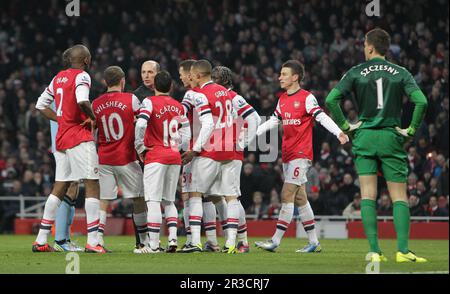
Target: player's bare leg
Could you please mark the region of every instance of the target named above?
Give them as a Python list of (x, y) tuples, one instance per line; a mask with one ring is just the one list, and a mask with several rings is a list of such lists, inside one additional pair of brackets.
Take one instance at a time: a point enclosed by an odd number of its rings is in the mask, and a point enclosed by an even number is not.
[(55, 220), (57, 211), (65, 195), (70, 184), (70, 182), (55, 182), (52, 192), (49, 196), (47, 200), (45, 205), (43, 217), (41, 221), (40, 229), (37, 237), (32, 247), (32, 252), (51, 252), (55, 251), (48, 243), (48, 237), (51, 231), (52, 226)]
[(397, 235), (397, 243), (398, 251), (396, 257), (396, 262), (426, 262), (427, 260), (423, 258), (417, 256), (409, 250), (408, 244), (410, 228), (410, 213), (406, 191), (407, 190), (406, 183), (402, 183), (390, 182), (388, 180), (387, 185), (393, 204), (393, 210), (394, 224)]
[(86, 246), (85, 251), (91, 253), (107, 253), (106, 249), (101, 245), (99, 243), (98, 235), (98, 231), (100, 220), (100, 203), (99, 196), (100, 192), (98, 180), (84, 179), (85, 189), (85, 207), (87, 223), (87, 242)]
[(365, 233), (369, 242), (370, 247), (370, 251), (372, 254), (372, 261), (378, 262), (387, 260), (382, 254), (382, 253), (378, 243), (377, 218), (376, 202), (377, 190), (377, 175), (360, 175), (359, 178), (361, 190), (361, 195), (362, 199), (361, 204), (361, 215), (363, 223)]
[(207, 239), (203, 247), (204, 251), (209, 252), (219, 252), (220, 248), (218, 245), (217, 237), (216, 222), (217, 216), (215, 204), (214, 202), (220, 202), (223, 198), (219, 196), (208, 195), (204, 200), (202, 204), (203, 206), (203, 221), (206, 235)]
[(321, 252), (321, 246), (318, 240), (315, 228), (315, 224), (314, 215), (313, 211), (308, 201), (306, 190), (306, 187), (303, 183), (299, 188), (296, 194), (295, 200), (295, 204), (298, 208), (301, 221), (305, 231), (308, 234), (309, 244), (303, 248), (296, 251), (296, 252), (300, 253)]
[(281, 240), (289, 225), (293, 217), (295, 196), (299, 190), (299, 186), (291, 183), (284, 183), (282, 191), (282, 205), (276, 227), (276, 231), (271, 240), (256, 242), (255, 245), (259, 248), (269, 251), (274, 251), (280, 244)]

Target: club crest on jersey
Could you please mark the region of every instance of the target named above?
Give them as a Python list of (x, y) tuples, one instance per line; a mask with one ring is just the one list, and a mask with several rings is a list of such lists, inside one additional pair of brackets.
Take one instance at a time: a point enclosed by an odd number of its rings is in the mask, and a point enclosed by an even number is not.
[(294, 108), (296, 108), (296, 109), (300, 108), (301, 104), (300, 102), (296, 101), (294, 103)]

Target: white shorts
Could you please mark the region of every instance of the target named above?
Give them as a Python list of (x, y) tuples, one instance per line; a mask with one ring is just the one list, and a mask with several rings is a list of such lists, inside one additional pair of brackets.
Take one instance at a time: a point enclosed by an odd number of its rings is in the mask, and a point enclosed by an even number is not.
[(143, 189), (143, 173), (139, 163), (136, 161), (123, 166), (100, 165), (99, 172), (100, 194), (100, 199), (105, 200), (115, 200), (117, 197), (118, 187), (122, 189), (122, 194), (124, 198), (135, 198), (144, 196)]
[(192, 174), (192, 182), (187, 192), (198, 192), (204, 194), (210, 195), (233, 196), (238, 196), (237, 192), (235, 188), (236, 185), (235, 180), (235, 164), (231, 161), (219, 162), (206, 157), (195, 157), (192, 162), (191, 172)]
[(230, 179), (225, 181), (232, 184), (233, 190), (232, 194), (224, 193), (223, 188), (221, 189), (222, 181), (215, 181), (212, 186), (206, 194), (206, 196), (212, 195), (213, 196), (241, 196), (240, 185), (240, 178), (242, 165), (242, 161), (238, 160), (233, 160), (232, 163), (233, 167), (232, 171), (229, 167), (222, 170), (221, 179)]
[(99, 180), (99, 170), (98, 157), (95, 144), (92, 140), (88, 142), (84, 142), (64, 152), (58, 151), (54, 153), (56, 164), (55, 177), (55, 181), (64, 182), (77, 181), (85, 179), (94, 180)]
[(151, 163), (145, 165), (144, 170), (144, 192), (146, 201), (160, 201), (164, 200), (169, 201), (175, 201), (176, 192), (180, 173), (180, 165), (168, 165), (157, 163)]
[(190, 187), (192, 183), (192, 171), (191, 173), (192, 167), (192, 162), (189, 163), (183, 166), (182, 170), (181, 181), (181, 185), (182, 193), (187, 193), (190, 189)]
[(284, 182), (294, 184), (299, 186), (304, 184), (307, 183), (307, 173), (312, 164), (310, 160), (306, 159), (296, 159), (287, 163), (283, 163)]

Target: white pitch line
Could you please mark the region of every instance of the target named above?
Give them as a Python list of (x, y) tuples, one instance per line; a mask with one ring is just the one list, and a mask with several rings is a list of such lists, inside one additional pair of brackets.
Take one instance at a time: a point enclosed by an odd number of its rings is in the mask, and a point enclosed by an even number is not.
[(449, 271), (425, 271), (421, 272), (383, 272), (379, 274), (449, 274)]

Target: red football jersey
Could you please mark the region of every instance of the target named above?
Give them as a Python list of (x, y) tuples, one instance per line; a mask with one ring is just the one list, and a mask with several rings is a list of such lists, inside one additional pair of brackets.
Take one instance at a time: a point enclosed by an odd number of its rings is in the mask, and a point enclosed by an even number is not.
[(222, 161), (233, 160), (235, 152), (234, 153), (235, 148), (233, 142), (233, 117), (232, 113), (233, 109), (233, 105), (232, 100), (226, 88), (213, 82), (209, 82), (199, 88), (196, 88), (195, 107), (200, 116), (208, 113), (212, 113), (215, 128), (211, 135), (210, 140), (204, 147), (199, 156), (207, 157), (217, 161)]
[(135, 117), (138, 113), (140, 108), (140, 103), (138, 98), (131, 93), (115, 92), (108, 92), (95, 99), (92, 104), (98, 127), (98, 147), (99, 163), (103, 165), (123, 166), (137, 160), (136, 152), (134, 148), (135, 130), (134, 125)]
[(74, 147), (84, 142), (93, 141), (94, 138), (91, 132), (90, 126), (80, 126), (88, 117), (84, 114), (79, 106), (75, 92), (77, 87), (86, 87), (90, 88), (91, 82), (90, 76), (82, 70), (70, 68), (66, 70), (60, 71), (54, 78), (50, 84), (46, 89), (47, 94), (51, 95), (55, 100), (58, 127), (58, 131), (56, 137), (56, 150), (63, 151)]
[(168, 164), (181, 165), (181, 156), (178, 147), (179, 142), (173, 139), (178, 135), (178, 130), (185, 121), (183, 106), (176, 100), (169, 96), (153, 96), (148, 98), (144, 99), (140, 112), (140, 116), (142, 115), (148, 118), (147, 126), (144, 138), (144, 145), (150, 150), (146, 153), (145, 164), (147, 164), (155, 162), (163, 164)]
[(302, 89), (290, 95), (285, 92), (281, 96), (274, 114), (282, 121), (284, 130), (282, 142), (282, 161), (285, 163), (300, 158), (305, 158), (313, 161), (312, 137), (314, 122), (314, 115), (316, 115), (322, 111), (315, 97), (308, 91)]

